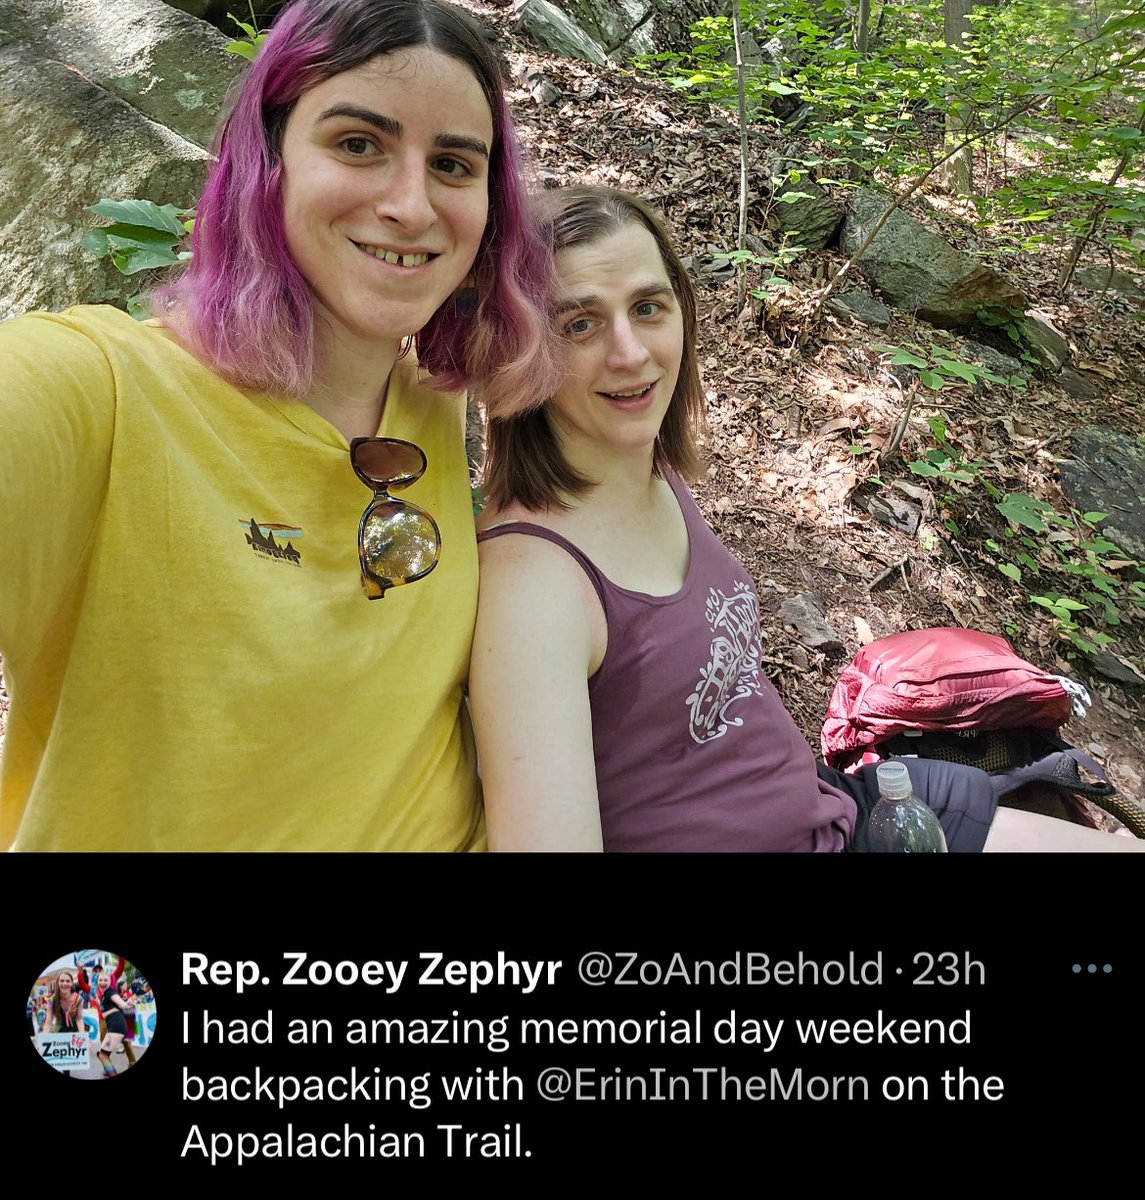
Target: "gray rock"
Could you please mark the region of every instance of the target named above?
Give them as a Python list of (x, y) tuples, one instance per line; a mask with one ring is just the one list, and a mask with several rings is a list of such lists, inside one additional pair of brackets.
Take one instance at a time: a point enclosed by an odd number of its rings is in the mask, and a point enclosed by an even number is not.
[(1076, 398), (1086, 400), (1096, 399), (1103, 395), (1103, 389), (1099, 386), (1088, 376), (1082, 374), (1067, 366), (1059, 372), (1055, 381), (1070, 395)]
[(861, 292), (852, 291), (832, 297), (827, 302), (827, 308), (838, 316), (853, 317), (864, 324), (874, 328), (885, 328), (890, 323), (892, 316), (891, 310), (885, 305)]
[(1070, 358), (1069, 344), (1044, 312), (1032, 309), (1017, 317), (1014, 322), (1025, 346), (1041, 366), (1056, 375)]
[(871, 496), (865, 502), (865, 507), (873, 518), (912, 537), (916, 534), (921, 520), (921, 507), (911, 501), (899, 498), (885, 491)]
[(4, 281), (0, 319), (32, 309), (57, 310), (76, 303), (120, 302), (141, 289), (140, 277), (121, 277), (107, 260), (97, 260), (79, 245), (81, 236), (99, 221), (85, 207), (104, 196), (119, 198), (138, 196), (183, 207), (195, 201), (203, 184), (209, 155), (204, 150), (140, 114), (138, 110), (75, 71), (24, 46), (12, 45), (0, 49), (0, 143), (9, 149), (0, 158), (0, 274)]
[(1145, 290), (1138, 278), (1125, 272), (1107, 267), (1088, 267), (1077, 271), (1074, 276), (1075, 282), (1089, 289), (1099, 291), (1111, 291), (1123, 294), (1135, 299), (1145, 299)]
[(1070, 504), (1082, 511), (1100, 511), (1110, 514), (1101, 525), (1102, 534), (1121, 548), (1129, 558), (1145, 563), (1145, 443), (1118, 431), (1100, 426), (1091, 426), (1078, 431), (1071, 440), (1070, 447), (1077, 460), (1064, 460), (1059, 465), (1060, 484)]
[(534, 100), (539, 104), (549, 106), (560, 100), (562, 93), (538, 68), (528, 68), (524, 75), (524, 81)]
[[(844, 215), (844, 207), (812, 179), (804, 178), (797, 182), (786, 182), (779, 188), (769, 214), (769, 223), (772, 228), (789, 235), (788, 239), (792, 244), (811, 249), (824, 248), (832, 242)], [(800, 198), (785, 203), (780, 197), (799, 194)]]
[(576, 58), (602, 66), (606, 65), (608, 59), (602, 46), (585, 32), (563, 12), (547, 0), (524, 0), (517, 12), (518, 21), (533, 39), (542, 46), (559, 55)]
[(1123, 685), (1138, 687), (1145, 687), (1145, 676), (1131, 662), (1120, 656), (1101, 650), (1097, 650), (1086, 653), (1093, 669), (1106, 678)]
[(1007, 376), (1023, 373), (1024, 367), (1020, 360), (976, 341), (967, 340), (962, 343), (960, 351), (963, 360), (980, 365), (997, 374)]
[(583, 31), (604, 48), (616, 46), (616, 57), (624, 57), (655, 52), (654, 33), (658, 14), (654, 13), (648, 21), (641, 23), (638, 29), (633, 30), (648, 10), (649, 4), (643, 0), (564, 0), (564, 9)]
[(141, 114), (202, 147), (208, 147), (226, 90), (245, 67), (245, 60), (224, 50), (228, 40), (211, 26), (158, 0), (34, 0), (0, 0), (0, 45), (22, 44), (38, 52), (41, 58), (66, 64), (96, 85), (121, 98)]
[(785, 627), (793, 628), (800, 641), (807, 647), (832, 653), (845, 651), (841, 636), (826, 622), (820, 598), (814, 593), (804, 593), (789, 598), (780, 606), (779, 615)]
[[(858, 270), (895, 306), (942, 327), (968, 327), (974, 324), (982, 307), (1025, 309), (1028, 300), (1006, 277), (989, 268), (983, 267), (900, 210), (893, 213), (858, 263)], [(855, 191), (850, 211), (843, 223), (840, 248), (849, 256), (857, 250), (891, 202), (888, 197), (867, 187)]]

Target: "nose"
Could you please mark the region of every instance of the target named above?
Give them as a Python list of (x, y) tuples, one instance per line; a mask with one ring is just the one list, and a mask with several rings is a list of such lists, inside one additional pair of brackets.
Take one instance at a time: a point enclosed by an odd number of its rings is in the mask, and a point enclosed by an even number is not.
[(642, 340), (638, 331), (627, 317), (621, 317), (614, 322), (608, 344), (607, 365), (612, 370), (631, 370), (643, 366), (649, 359), (650, 355)]
[(412, 157), (395, 162), (394, 169), (386, 174), (383, 186), (383, 193), (376, 202), (375, 211), (380, 220), (398, 225), (408, 234), (415, 235), (425, 232), (436, 222), (436, 213), (429, 195), (425, 163)]

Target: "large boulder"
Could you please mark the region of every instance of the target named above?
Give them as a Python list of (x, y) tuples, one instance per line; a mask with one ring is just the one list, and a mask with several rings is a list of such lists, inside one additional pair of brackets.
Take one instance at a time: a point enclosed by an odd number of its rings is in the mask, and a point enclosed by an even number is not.
[(657, 15), (654, 10), (649, 20), (642, 20), (649, 11), (649, 5), (642, 0), (564, 0), (563, 8), (576, 24), (608, 53), (618, 52), (623, 55), (648, 54), (654, 51), (653, 28)]
[(0, 143), (10, 148), (0, 159), (0, 275), (5, 283), (0, 299), (0, 319), (34, 309), (58, 310), (75, 303), (120, 302), (140, 289), (140, 279), (120, 276), (107, 260), (98, 260), (80, 246), (80, 237), (98, 221), (85, 207), (104, 196), (119, 198), (137, 196), (185, 207), (198, 198), (209, 158), (203, 149), (146, 118), (128, 104), (67, 67), (23, 46), (0, 47)]
[[(635, 55), (656, 52), (673, 52), (688, 53), (692, 52), (691, 25), (701, 18), (716, 15), (727, 6), (716, 0), (674, 0), (670, 3), (653, 4), (651, 0), (559, 0), (559, 6), (585, 33), (617, 59), (626, 59)], [(499, 5), (509, 0), (492, 0)]]
[[(974, 261), (902, 211), (896, 210), (877, 234), (859, 262), (858, 269), (893, 305), (943, 328), (968, 328), (975, 324), (981, 309), (1025, 310), (1028, 300), (1005, 276)], [(842, 224), (841, 247), (848, 256), (854, 254), (891, 203), (888, 196), (865, 187), (855, 191), (850, 211)]]
[(1074, 276), (1074, 282), (1088, 289), (1102, 292), (1109, 291), (1123, 295), (1134, 301), (1145, 300), (1145, 293), (1140, 277), (1106, 266), (1093, 266), (1079, 269)]
[(187, 208), (198, 199), (209, 159), (206, 147), (229, 85), (244, 68), (244, 60), (225, 51), (226, 40), (214, 28), (157, 0), (0, 0), (0, 142), (6, 149), (0, 160), (0, 276), (4, 280), (0, 317), (10, 317), (34, 308), (58, 309), (79, 302), (120, 302), (141, 289), (141, 277), (121, 277), (107, 260), (98, 260), (80, 245), (80, 239), (98, 220), (87, 207), (102, 198), (142, 198)]
[(45, 59), (63, 63), (123, 100), (143, 115), (202, 147), (208, 147), (223, 98), (246, 61), (226, 51), (227, 39), (211, 26), (158, 0), (0, 0), (0, 46), (19, 44), (39, 53)]
[(603, 67), (608, 60), (603, 46), (577, 25), (569, 16), (547, 0), (524, 0), (517, 11), (518, 22), (540, 46), (558, 55), (577, 58)]
[(1145, 564), (1145, 442), (1110, 428), (1091, 426), (1080, 430), (1071, 438), (1070, 449), (1075, 457), (1061, 461), (1059, 468), (1061, 487), (1071, 505), (1084, 512), (1104, 512), (1110, 514), (1101, 525), (1101, 533), (1120, 547), (1129, 557)]

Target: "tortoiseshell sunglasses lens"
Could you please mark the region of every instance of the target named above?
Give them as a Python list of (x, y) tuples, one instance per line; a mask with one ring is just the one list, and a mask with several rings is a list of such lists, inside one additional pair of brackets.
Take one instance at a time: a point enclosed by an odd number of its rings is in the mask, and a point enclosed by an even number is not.
[(425, 577), (438, 563), (441, 550), (441, 533), (433, 517), (419, 505), (389, 496), (389, 490), (409, 486), (422, 477), (427, 467), (426, 456), (420, 448), (410, 442), (385, 438), (359, 438), (350, 443), (351, 464), (359, 479), (375, 493), (364, 513), (359, 526), (359, 551), (363, 591), (369, 599), (382, 598), (387, 590)]

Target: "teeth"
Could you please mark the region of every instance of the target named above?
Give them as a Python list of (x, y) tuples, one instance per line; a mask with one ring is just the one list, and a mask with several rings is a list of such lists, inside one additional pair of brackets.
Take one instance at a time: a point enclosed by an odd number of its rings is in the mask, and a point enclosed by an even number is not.
[(651, 385), (647, 385), (635, 391), (623, 393), (619, 392), (605, 394), (613, 398), (620, 399), (634, 398), (644, 394)]
[(430, 255), (426, 253), (414, 254), (401, 254), (379, 247), (358, 244), (361, 249), (370, 254), (391, 264), (399, 264), (408, 268), (422, 265), (429, 260)]

